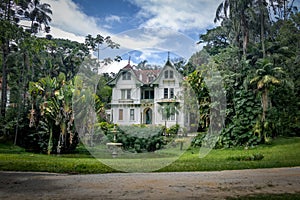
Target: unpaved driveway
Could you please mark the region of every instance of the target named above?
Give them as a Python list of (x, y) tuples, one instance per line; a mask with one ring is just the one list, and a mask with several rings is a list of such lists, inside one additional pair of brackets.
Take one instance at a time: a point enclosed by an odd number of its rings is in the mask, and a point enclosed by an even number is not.
[(229, 196), (234, 197), (251, 194), (268, 193), (300, 193), (300, 167), (282, 168), (266, 169), (244, 170), (221, 171), (213, 172), (186, 172), (164, 173), (127, 173), (105, 174), (81, 175), (73, 175), (46, 173), (18, 172), (0, 172), (0, 199), (224, 199)]

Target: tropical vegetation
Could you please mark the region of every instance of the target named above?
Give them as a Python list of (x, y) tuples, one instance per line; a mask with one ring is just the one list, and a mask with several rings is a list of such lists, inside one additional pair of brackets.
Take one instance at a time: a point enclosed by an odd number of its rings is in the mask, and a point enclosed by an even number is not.
[[(197, 97), (198, 105), (196, 111), (200, 119), (196, 124), (199, 134), (191, 143), (195, 146), (202, 146), (207, 133), (219, 135), (215, 147), (220, 148), (242, 147), (249, 148), (261, 144), (269, 144), (274, 139), (280, 136), (297, 137), (300, 133), (300, 14), (292, 0), (224, 0), (216, 10), (215, 21), (220, 24), (199, 36), (199, 44), (203, 44), (203, 49), (191, 56), (186, 65), (183, 60), (178, 60), (173, 64), (185, 78), (185, 85), (189, 85)], [(89, 139), (92, 147), (94, 127), (90, 127), (91, 121), (96, 124), (107, 121), (104, 109), (110, 108), (111, 88), (103, 85), (112, 78), (111, 73), (100, 76), (94, 76), (101, 64), (111, 62), (113, 58), (104, 59), (103, 63), (91, 57), (90, 52), (95, 50), (98, 59), (102, 48), (120, 48), (110, 36), (87, 35), (84, 43), (54, 38), (49, 34), (52, 11), (50, 5), (37, 0), (0, 1), (0, 52), (1, 80), (0, 137), (24, 148), (28, 151), (40, 152), (50, 154), (75, 152), (80, 142), (80, 134)], [(173, 127), (153, 137), (158, 142), (144, 141), (139, 138), (131, 138), (120, 135), (121, 143), (128, 144), (126, 148), (136, 152), (151, 151), (164, 147), (164, 135), (174, 135), (181, 127)], [(176, 106), (170, 104), (161, 110), (166, 119), (177, 112)], [(147, 68), (146, 61), (139, 63), (139, 68)], [(75, 127), (75, 120), (81, 121), (81, 126)], [(45, 33), (46, 37), (37, 37), (38, 33)], [(227, 99), (222, 102), (218, 101), (222, 95)], [(80, 76), (83, 72), (88, 77)], [(220, 132), (212, 133), (215, 129)], [(86, 87), (90, 83), (93, 87)], [(114, 59), (119, 61), (120, 57)]]
[[(202, 55), (209, 54), (209, 61), (194, 58), (189, 61), (190, 65), (196, 66), (196, 70), (187, 75), (187, 80), (198, 96), (200, 118), (199, 131), (204, 131), (208, 130), (211, 114), (215, 109), (211, 99), (214, 94), (206, 83), (206, 70), (218, 70), (222, 76), (223, 81), (222, 86), (226, 92), (226, 116), (224, 120), (222, 131), (219, 135), (216, 147), (251, 146), (269, 142), (280, 135), (287, 136), (299, 136), (300, 125), (299, 118), (300, 114), (299, 99), (299, 53), (300, 14), (297, 8), (293, 5), (293, 1), (287, 1), (241, 0), (224, 0), (219, 6), (216, 11), (215, 21), (221, 23), (217, 27), (209, 30), (204, 34), (200, 35), (200, 43), (204, 44)], [(205, 135), (201, 134), (194, 139), (193, 145), (201, 145)]]

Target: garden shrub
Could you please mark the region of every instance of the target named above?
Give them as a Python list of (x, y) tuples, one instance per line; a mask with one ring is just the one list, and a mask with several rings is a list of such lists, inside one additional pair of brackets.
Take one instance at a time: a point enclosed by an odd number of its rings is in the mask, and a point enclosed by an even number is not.
[(172, 125), (171, 127), (166, 129), (166, 135), (169, 136), (173, 136), (177, 135), (178, 131), (180, 127), (177, 123), (176, 125)]
[[(152, 152), (161, 149), (166, 144), (165, 137), (162, 135), (164, 128), (161, 126), (129, 125), (127, 126), (123, 125), (114, 127), (119, 131), (116, 134), (116, 142), (121, 143), (124, 149), (128, 151), (140, 153), (143, 152)], [(112, 130), (114, 126), (103, 121), (100, 126), (107, 138), (113, 143), (114, 134)]]
[(205, 133), (198, 133), (198, 135), (193, 138), (191, 142), (191, 146), (195, 147), (199, 147), (202, 146), (202, 142), (205, 136)]

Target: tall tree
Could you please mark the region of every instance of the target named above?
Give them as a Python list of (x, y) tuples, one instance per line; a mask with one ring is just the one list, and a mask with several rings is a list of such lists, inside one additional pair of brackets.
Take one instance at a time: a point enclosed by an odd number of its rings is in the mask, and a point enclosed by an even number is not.
[[(0, 42), (2, 54), (2, 84), (1, 107), (1, 116), (5, 117), (6, 112), (7, 94), (7, 80), (8, 74), (7, 61), (8, 57), (11, 52), (13, 45), (18, 45), (17, 38), (21, 34), (23, 34), (23, 31), (18, 24), (20, 20), (31, 20), (33, 23), (29, 30), (32, 30), (37, 23), (40, 28), (42, 25), (46, 25), (45, 31), (49, 31), (48, 23), (52, 20), (50, 18), (47, 14), (51, 13), (50, 6), (45, 4), (40, 4), (38, 0), (22, 0), (18, 1), (17, 0), (13, 1), (3, 1), (0, 6), (0, 10), (1, 36), (1, 40)], [(32, 13), (31, 15), (28, 13)]]
[(49, 4), (45, 3), (41, 3), (40, 0), (31, 0), (28, 5), (28, 9), (25, 13), (25, 15), (31, 22), (31, 26), (30, 28), (32, 33), (36, 33), (44, 28), (41, 26), (45, 26), (44, 29), (46, 33), (47, 31), (47, 34), (50, 30), (49, 24), (51, 21), (52, 20), (50, 16), (52, 13), (51, 7)]
[[(103, 50), (107, 48), (112, 48), (112, 49), (116, 48), (118, 49), (120, 45), (112, 41), (110, 36), (104, 37), (98, 33), (96, 37), (91, 36), (90, 34), (86, 36), (85, 43), (88, 48), (93, 51), (97, 51), (97, 57), (99, 61), (100, 55), (100, 50)], [(100, 46), (104, 44), (105, 44), (102, 48)]]
[[(262, 59), (257, 62), (257, 66), (258, 64), (260, 69), (256, 70), (256, 76), (250, 80), (250, 83), (254, 83), (257, 85), (257, 89), (261, 92), (261, 102), (263, 111), (262, 112), (261, 123), (262, 121), (262, 126), (263, 128), (266, 121), (266, 114), (269, 108), (270, 103), (269, 96), (270, 91), (272, 87), (280, 84), (282, 80), (281, 79), (283, 78), (281, 78), (284, 73), (284, 71), (279, 67), (274, 67), (272, 63), (267, 59)], [(266, 131), (263, 130), (264, 138), (265, 140), (266, 138)]]
[(228, 28), (224, 26), (219, 26), (217, 27), (212, 29), (206, 30), (208, 31), (204, 34), (201, 34), (199, 38), (201, 40), (196, 44), (199, 44), (204, 43), (205, 45), (203, 48), (211, 55), (215, 55), (219, 53), (220, 53), (220, 51), (228, 46), (230, 42), (229, 39), (228, 32)]
[[(215, 22), (220, 21), (222, 21), (222, 26), (226, 26), (230, 29), (230, 33), (233, 35), (230, 38), (235, 46), (240, 46), (241, 42), (242, 44), (242, 49), (244, 57), (246, 55), (247, 47), (249, 39), (249, 11), (252, 5), (253, 1), (254, 0), (224, 0), (218, 7), (216, 11)], [(240, 39), (240, 35), (242, 35), (242, 39)]]

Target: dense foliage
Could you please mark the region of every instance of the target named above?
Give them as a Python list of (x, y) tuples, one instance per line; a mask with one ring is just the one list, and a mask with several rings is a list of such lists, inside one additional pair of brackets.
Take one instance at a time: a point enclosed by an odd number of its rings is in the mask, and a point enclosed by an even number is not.
[[(197, 97), (199, 118), (198, 131), (204, 132), (213, 126), (222, 126), (223, 130), (218, 139), (217, 147), (250, 146), (268, 142), (279, 135), (288, 136), (300, 136), (300, 14), (297, 8), (293, 6), (294, 1), (284, 0), (225, 0), (217, 7), (215, 19), (220, 25), (209, 30), (204, 34), (200, 35), (199, 42), (204, 44), (203, 50), (194, 54), (184, 66), (184, 60), (176, 60), (175, 67), (185, 76), (186, 84), (190, 85)], [(80, 43), (72, 41), (54, 38), (48, 34), (44, 39), (36, 36), (38, 32), (43, 31), (49, 34), (52, 11), (49, 4), (42, 3), (38, 0), (13, 0), (0, 2), (0, 52), (1, 82), (0, 137), (9, 140), (30, 150), (51, 153), (69, 152), (75, 149), (78, 143), (78, 134), (75, 130), (73, 117), (74, 107), (71, 97), (78, 97), (79, 107), (85, 105), (89, 101), (93, 102), (97, 115), (94, 119), (100, 122), (106, 121), (105, 110), (109, 108), (112, 90), (109, 86), (101, 87), (112, 78), (107, 74), (97, 78), (98, 84), (92, 89), (84, 89), (83, 82), (96, 81), (92, 79), (83, 81), (77, 76), (80, 66), (86, 61), (90, 67), (85, 69), (87, 73), (92, 73), (98, 70), (99, 62), (89, 56), (91, 50), (96, 51), (99, 58), (100, 49), (120, 47), (109, 37), (87, 35), (85, 43)], [(166, 136), (162, 136), (159, 130), (148, 130), (157, 133), (148, 139), (125, 135), (121, 130), (119, 139), (127, 149), (138, 152), (153, 151), (160, 148), (165, 144)], [(210, 121), (217, 111), (221, 111), (222, 105), (212, 101), (222, 90), (210, 91), (211, 86), (217, 88), (216, 84), (221, 84), (225, 91), (226, 98), (225, 121)], [(89, 122), (87, 118), (94, 112), (84, 109), (79, 112), (83, 126), (81, 130), (91, 136), (92, 128), (88, 128)], [(211, 71), (217, 71), (222, 78), (222, 83), (209, 81), (214, 81)], [(170, 106), (160, 111), (167, 116), (178, 111)], [(167, 135), (176, 135), (179, 127), (172, 127), (163, 132)], [(201, 134), (193, 140), (193, 145), (201, 145), (205, 135)], [(30, 26), (22, 26), (21, 20), (29, 21)], [(145, 60), (139, 64), (140, 69), (147, 67)], [(147, 130), (139, 127), (139, 132)], [(111, 58), (103, 61), (110, 62)]]
[[(110, 142), (115, 142), (122, 143), (122, 147), (127, 151), (135, 152), (139, 153), (144, 152), (152, 152), (160, 149), (164, 147), (167, 143), (165, 136), (163, 137), (164, 127), (160, 126), (154, 126), (136, 125), (120, 126), (112, 127), (114, 126), (105, 122), (99, 123), (99, 125)], [(171, 133), (175, 127), (174, 126), (170, 131)], [(113, 140), (115, 136), (116, 141)]]
[[(199, 126), (202, 130), (208, 127), (205, 123), (204, 117), (209, 116), (213, 105), (209, 102), (211, 95), (204, 81), (203, 71), (211, 69), (210, 65), (214, 65), (222, 75), (223, 81), (223, 86), (226, 90), (226, 99), (227, 103), (225, 124), (216, 147), (251, 146), (270, 141), (270, 139), (280, 135), (289, 136), (295, 136), (300, 134), (299, 64), (300, 58), (300, 14), (292, 1), (236, 0), (224, 0), (217, 9), (215, 21), (220, 21), (221, 25), (208, 31), (200, 36), (200, 43), (205, 43), (204, 50), (210, 54), (210, 62), (197, 68), (193, 73), (189, 74), (187, 79), (198, 96), (201, 120)], [(193, 140), (193, 145), (200, 145), (205, 135), (201, 134)], [(193, 62), (197, 67), (202, 63)]]
[[(99, 34), (95, 37), (88, 35), (84, 44), (64, 39), (56, 39), (48, 34), (45, 38), (37, 37), (36, 34), (41, 31), (50, 32), (50, 26), (52, 10), (49, 4), (42, 3), (38, 0), (27, 0), (25, 1), (1, 1), (0, 8), (0, 52), (1, 56), (0, 60), (1, 72), (1, 98), (0, 137), (4, 137), (8, 140), (14, 140), (14, 143), (23, 146), (29, 150), (41, 152), (56, 153), (62, 153), (69, 152), (75, 149), (78, 143), (78, 135), (74, 128), (72, 104), (72, 96), (75, 89), (74, 85), (75, 77), (80, 67), (85, 60), (93, 60), (97, 71), (98, 64), (95, 60), (89, 57), (90, 50), (98, 50), (98, 54), (101, 47), (117, 48), (120, 46), (113, 42), (109, 36), (104, 37)], [(95, 98), (98, 114), (103, 116), (104, 109), (101, 109), (110, 101), (109, 97), (111, 93), (110, 88), (104, 88), (97, 93), (102, 96), (101, 100), (96, 94)], [(21, 21), (29, 21), (31, 26), (26, 26), (22, 25)], [(102, 77), (102, 82), (108, 80)]]

